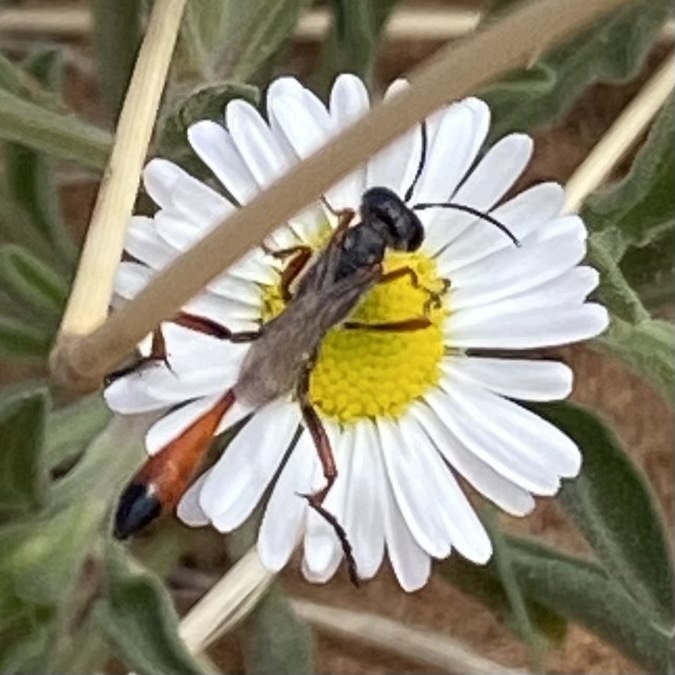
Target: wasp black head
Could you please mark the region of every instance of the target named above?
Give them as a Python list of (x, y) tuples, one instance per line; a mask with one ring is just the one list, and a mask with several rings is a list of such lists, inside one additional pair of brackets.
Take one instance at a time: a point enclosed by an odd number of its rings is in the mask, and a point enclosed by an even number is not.
[(405, 203), (401, 198), (388, 188), (380, 187), (369, 188), (363, 195), (360, 207), (361, 221), (377, 232), (382, 238), (388, 248), (406, 251), (414, 251), (419, 248), (424, 237), (424, 228), (418, 217)]

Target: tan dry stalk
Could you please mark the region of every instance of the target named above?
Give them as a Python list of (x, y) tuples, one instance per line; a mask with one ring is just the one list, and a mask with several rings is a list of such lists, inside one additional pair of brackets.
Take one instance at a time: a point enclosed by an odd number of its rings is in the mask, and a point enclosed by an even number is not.
[(154, 5), (119, 119), (114, 145), (99, 190), (77, 274), (60, 329), (62, 334), (72, 336), (89, 334), (106, 319), (115, 274), (123, 248), (126, 228), (131, 215), (146, 155), (182, 16), (185, 0), (157, 0)]
[(349, 644), (356, 642), (381, 649), (388, 654), (395, 654), (445, 673), (461, 673), (465, 675), (525, 675), (526, 671), (511, 669), (480, 656), (461, 644), (445, 635), (421, 627), (417, 628), (371, 613), (344, 609), (318, 604), (304, 600), (294, 599), (291, 605), (298, 615), (320, 631), (343, 639)]
[(221, 635), (227, 632), (246, 616), (256, 605), (273, 580), (275, 575), (263, 567), (256, 550), (252, 548), (198, 601), (182, 619), (179, 626), (179, 633), (189, 651), (196, 654), (205, 649)]
[(570, 212), (577, 210), (591, 193), (602, 185), (611, 172), (635, 143), (657, 113), (672, 94), (675, 84), (675, 51), (663, 63), (648, 82), (628, 105), (594, 147), (566, 184), (566, 194), (564, 210)]
[(70, 390), (83, 392), (97, 389), (102, 377), (132, 351), (137, 343), (248, 250), (259, 243), (273, 229), (290, 218), (374, 154), (447, 102), (471, 93), (503, 73), (526, 64), (538, 55), (610, 11), (627, 4), (627, 0), (531, 0), (520, 5), (510, 15), (457, 44), (444, 48), (411, 74), (411, 86), (386, 102), (375, 106), (371, 112), (293, 169), (224, 222), (152, 280), (135, 299), (127, 303), (89, 336), (81, 337), (63, 332), (51, 359), (52, 375), (56, 383)]

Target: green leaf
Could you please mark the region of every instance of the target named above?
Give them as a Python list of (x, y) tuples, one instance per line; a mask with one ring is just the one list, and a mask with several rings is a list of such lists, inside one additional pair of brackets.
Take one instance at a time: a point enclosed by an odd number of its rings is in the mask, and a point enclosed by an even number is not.
[[(518, 633), (518, 623), (502, 582), (496, 573), (493, 562), (487, 566), (479, 566), (469, 562), (459, 556), (452, 556), (440, 564), (440, 571), (446, 580), (463, 592), (472, 596), (498, 616), (514, 633)], [(567, 621), (552, 608), (545, 607), (525, 595), (524, 599), (531, 622), (538, 635), (557, 647), (561, 645), (567, 633)]]
[(594, 342), (596, 346), (619, 358), (639, 374), (647, 378), (656, 389), (672, 404), (674, 395), (673, 386), (675, 379), (675, 330), (671, 322), (655, 319), (647, 319), (634, 324), (613, 317), (609, 330)]
[(203, 671), (187, 651), (177, 633), (178, 619), (169, 595), (158, 578), (126, 559), (121, 546), (110, 543), (107, 552), (107, 584), (105, 595), (97, 604), (94, 611), (98, 626), (118, 650), (126, 665), (138, 672), (153, 675), (160, 673), (168, 675), (201, 675)]
[(102, 432), (109, 422), (112, 415), (99, 393), (88, 397), (77, 402), (54, 411), (46, 419), (46, 437), (44, 453), (45, 462), (52, 470), (82, 454), (93, 438)]
[[(616, 251), (606, 245), (608, 237), (603, 233), (595, 233), (589, 238), (587, 256), (590, 264), (600, 272), (599, 297), (611, 313), (612, 317), (635, 324), (649, 319), (649, 315), (637, 294), (628, 283), (619, 265), (620, 257), (616, 258)], [(615, 231), (607, 231), (607, 235), (613, 235)]]
[(27, 305), (34, 309), (38, 317), (44, 317), (45, 312), (52, 315), (52, 320), (47, 324), (57, 326), (68, 296), (68, 283), (60, 275), (25, 248), (14, 244), (7, 244), (0, 247), (0, 281), (5, 292), (22, 305)]
[(93, 21), (93, 33), (99, 89), (103, 100), (113, 119), (117, 117), (124, 98), (135, 62), (141, 36), (142, 3), (137, 0), (94, 0), (90, 3)]
[(372, 71), (381, 32), (390, 13), (396, 5), (396, 0), (377, 0), (369, 2), (358, 0), (334, 0), (331, 4), (333, 12), (333, 19), (330, 33), (324, 41), (319, 58), (319, 65), (314, 77), (320, 90), (327, 92), (336, 76), (342, 72), (350, 72), (358, 75), (372, 86)]
[(9, 514), (15, 515), (38, 509), (44, 504), (47, 485), (47, 473), (42, 458), (47, 400), (46, 391), (42, 390), (4, 400), (0, 409), (0, 517)]
[(575, 480), (565, 482), (560, 494), (560, 503), (579, 528), (613, 579), (620, 583), (636, 602), (660, 617), (665, 625), (671, 625), (675, 618), (672, 605), (673, 589), (672, 565), (663, 519), (657, 508), (654, 497), (645, 478), (631, 460), (615, 435), (600, 419), (582, 407), (566, 403), (536, 405), (535, 410), (572, 438), (581, 450), (584, 459), (581, 473)]
[(53, 630), (53, 613), (50, 609), (40, 608), (24, 607), (13, 617), (11, 622), (4, 627), (0, 627), (0, 672), (4, 675), (14, 675), (14, 673), (47, 672), (48, 665), (45, 657), (50, 650), (50, 646)]
[[(50, 245), (52, 254), (49, 259), (61, 263), (62, 270), (71, 271), (76, 257), (76, 250), (74, 244), (61, 216), (58, 194), (54, 184), (51, 160), (42, 153), (37, 153), (22, 144), (8, 143), (5, 150), (6, 183), (9, 196), (14, 203), (26, 213), (31, 223), (40, 235)], [(25, 63), (23, 68), (41, 84), (53, 90), (59, 88), (62, 65), (61, 51), (53, 49), (47, 49), (33, 54)]]
[(78, 572), (89, 550), (93, 535), (100, 526), (104, 507), (93, 498), (71, 504), (68, 508), (51, 510), (38, 518), (31, 518), (7, 525), (0, 529), (0, 576), (12, 583), (17, 596), (23, 600), (38, 605), (51, 605), (67, 599), (72, 592), (78, 577)]
[(72, 115), (58, 113), (37, 104), (29, 102), (7, 91), (0, 90), (0, 138), (24, 145), (58, 158), (74, 161), (84, 166), (99, 169), (105, 166), (112, 144), (112, 138), (110, 134), (96, 127), (79, 120)]
[(297, 23), (301, 11), (309, 4), (309, 0), (250, 0), (244, 4), (235, 0), (228, 0), (226, 13), (223, 17), (223, 23), (226, 27), (221, 37), (225, 50), (220, 59), (220, 67), (228, 79), (243, 82), (251, 81), (261, 68), (267, 64), (291, 35)]
[(51, 344), (51, 336), (45, 335), (44, 331), (12, 317), (0, 316), (0, 357), (15, 359), (43, 359), (48, 355)]
[(313, 657), (314, 647), (311, 630), (296, 616), (283, 595), (277, 584), (269, 590), (245, 623), (244, 660), (246, 673), (267, 674), (307, 674), (314, 673)]
[(589, 198), (583, 211), (583, 216), (590, 228), (597, 231), (611, 227), (619, 231), (626, 245), (635, 246), (644, 246), (670, 231), (675, 221), (675, 201), (672, 196), (675, 183), (675, 154), (672, 146), (675, 129), (675, 101), (670, 99), (653, 124), (646, 140), (637, 154), (629, 172), (623, 179)]
[(209, 170), (197, 157), (188, 142), (187, 131), (191, 125), (201, 120), (209, 119), (223, 124), (226, 105), (232, 100), (241, 98), (255, 105), (259, 102), (259, 91), (256, 87), (232, 82), (221, 82), (204, 86), (175, 102), (159, 124), (161, 129), (158, 154), (177, 163), (195, 176), (205, 178), (210, 175)]
[(495, 122), (491, 131), (493, 140), (515, 130), (529, 130), (558, 119), (569, 110), (582, 92), (594, 82), (617, 82), (629, 79), (637, 75), (658, 34), (671, 11), (671, 0), (644, 0), (639, 3), (631, 3), (563, 46), (550, 53), (526, 70), (520, 71), (489, 87), (483, 94), (491, 107)]
[(645, 669), (659, 674), (672, 672), (673, 665), (670, 638), (644, 609), (636, 604), (633, 599), (596, 564), (558, 552), (552, 549), (519, 538), (508, 537), (515, 573), (518, 581), (529, 597), (587, 628), (634, 660)]

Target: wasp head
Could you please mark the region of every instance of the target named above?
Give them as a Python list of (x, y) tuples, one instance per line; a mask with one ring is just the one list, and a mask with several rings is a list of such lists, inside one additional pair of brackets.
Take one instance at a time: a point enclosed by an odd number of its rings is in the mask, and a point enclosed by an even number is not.
[(420, 246), (424, 237), (424, 228), (418, 217), (405, 203), (401, 198), (388, 188), (380, 187), (369, 188), (363, 195), (360, 207), (360, 213), (362, 222), (381, 236), (387, 247), (397, 250), (408, 251), (416, 251)]

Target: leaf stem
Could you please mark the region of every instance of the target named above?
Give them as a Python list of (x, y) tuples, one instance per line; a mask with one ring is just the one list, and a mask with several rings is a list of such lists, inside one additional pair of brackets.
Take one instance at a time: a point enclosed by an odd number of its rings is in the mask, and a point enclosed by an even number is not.
[(675, 83), (675, 51), (662, 64), (652, 77), (623, 111), (577, 169), (566, 184), (565, 212), (576, 211), (588, 196), (602, 184), (614, 168), (637, 140), (672, 93)]
[(131, 214), (139, 182), (140, 175), (165, 82), (186, 0), (157, 0), (154, 5), (148, 26), (120, 117), (114, 144), (93, 212), (88, 235), (82, 254), (78, 271), (61, 327), (63, 335), (81, 335), (89, 333), (100, 325), (107, 315), (114, 277), (122, 251), (126, 227)]
[[(448, 45), (410, 75), (411, 86), (386, 102), (377, 105), (370, 112), (280, 179), (225, 221), (167, 268), (157, 274), (147, 287), (99, 327), (110, 294), (112, 277), (111, 262), (122, 246), (121, 228), (115, 227), (115, 236), (106, 241), (104, 283), (96, 283), (95, 298), (90, 285), (95, 273), (101, 277), (101, 270), (90, 264), (84, 267), (51, 360), (52, 376), (57, 383), (72, 390), (85, 391), (97, 388), (103, 375), (130, 353), (138, 342), (249, 249), (257, 244), (275, 227), (287, 220), (366, 160), (447, 102), (470, 93), (499, 75), (527, 63), (533, 56), (561, 42), (576, 31), (625, 4), (628, 0), (529, 0), (504, 18), (457, 45)], [(117, 202), (115, 212), (95, 213), (96, 221), (114, 216), (117, 222), (126, 220), (131, 200), (127, 200), (122, 209)], [(130, 168), (125, 157), (124, 174), (135, 174), (136, 167)], [(92, 261), (99, 265), (98, 254)]]

